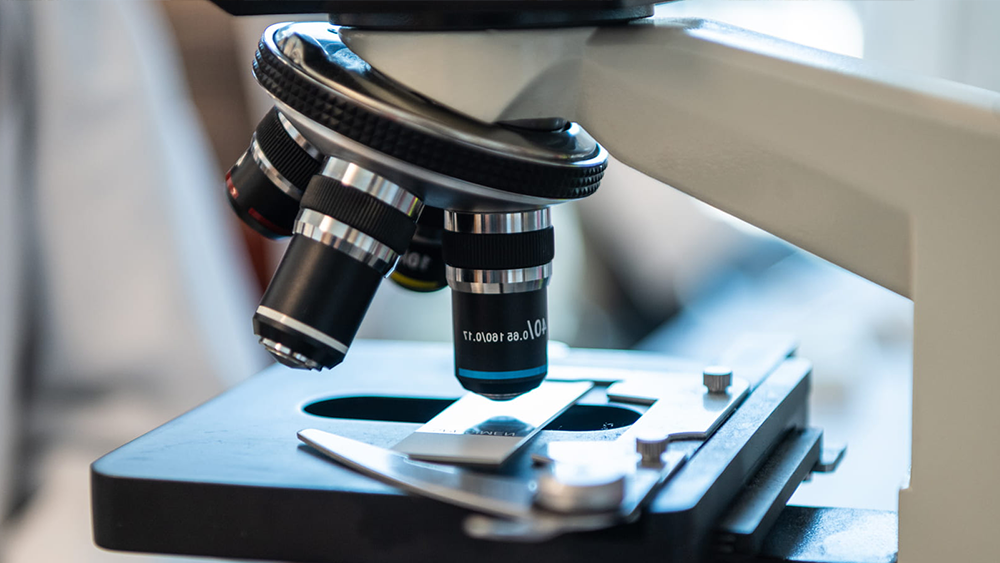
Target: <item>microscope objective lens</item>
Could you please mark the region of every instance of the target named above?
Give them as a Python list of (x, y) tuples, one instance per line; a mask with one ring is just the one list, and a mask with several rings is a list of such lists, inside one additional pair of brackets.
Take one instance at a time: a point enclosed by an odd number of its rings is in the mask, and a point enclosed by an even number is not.
[(389, 274), (401, 254), (405, 251), (416, 228), (416, 221), (423, 207), (420, 200), (394, 183), (357, 165), (329, 157), (320, 173), (312, 178), (302, 199), (301, 208), (293, 228), (292, 239), (254, 315), (255, 331), (264, 346), (283, 364), (304, 369), (331, 368), (343, 360), (383, 277)]
[(509, 400), (535, 388), (543, 381), (548, 370), (547, 355), (548, 329), (547, 306), (547, 287), (551, 273), (551, 261), (554, 256), (554, 240), (548, 207), (524, 212), (476, 214), (447, 211), (445, 215), (444, 254), (448, 284), (452, 288), (453, 326), (456, 377), (466, 389), (495, 400)]
[(323, 157), (295, 128), (277, 109), (272, 109), (262, 120), (253, 134), (250, 146), (226, 175), (227, 198), (234, 210), (244, 223), (259, 233), (269, 238), (278, 238), (290, 235), (299, 209), (299, 203), (310, 178), (320, 170)]

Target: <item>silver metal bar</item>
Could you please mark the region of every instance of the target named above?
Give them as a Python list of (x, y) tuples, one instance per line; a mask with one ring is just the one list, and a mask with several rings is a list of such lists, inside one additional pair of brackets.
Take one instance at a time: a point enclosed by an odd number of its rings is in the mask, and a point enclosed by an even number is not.
[(666, 436), (671, 440), (698, 439), (706, 440), (731, 413), (747, 394), (750, 384), (744, 379), (735, 377), (725, 393), (708, 393), (698, 376), (689, 375), (685, 376), (635, 377), (611, 385), (608, 390), (608, 398), (615, 401), (652, 405), (646, 412), (619, 440), (634, 442), (636, 437), (647, 433)]
[(315, 429), (306, 429), (298, 433), (299, 439), (341, 464), (362, 474), (409, 492), (465, 508), (510, 518), (526, 518), (530, 516), (533, 495), (528, 482), (506, 477), (477, 474), (456, 466), (434, 465), (412, 460), (404, 454)]

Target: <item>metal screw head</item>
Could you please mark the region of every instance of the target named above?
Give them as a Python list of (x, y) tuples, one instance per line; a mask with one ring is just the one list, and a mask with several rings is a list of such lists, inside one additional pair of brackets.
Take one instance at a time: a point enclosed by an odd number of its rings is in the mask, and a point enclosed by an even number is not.
[(733, 372), (731, 368), (724, 366), (707, 366), (703, 372), (703, 383), (707, 388), (709, 393), (714, 393), (718, 394), (725, 393), (727, 389), (731, 384), (732, 380)]
[(663, 453), (667, 450), (668, 440), (667, 436), (654, 436), (646, 435), (646, 436), (636, 436), (636, 451), (641, 455), (641, 464), (645, 466), (662, 466), (663, 464), (661, 457)]

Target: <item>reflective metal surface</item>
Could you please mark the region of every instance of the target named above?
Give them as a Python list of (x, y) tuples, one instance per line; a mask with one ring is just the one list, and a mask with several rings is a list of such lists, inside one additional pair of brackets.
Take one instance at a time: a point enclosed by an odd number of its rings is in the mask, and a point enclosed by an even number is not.
[(320, 369), (320, 365), (315, 361), (300, 353), (294, 351), (287, 346), (268, 338), (261, 337), (259, 341), (262, 346), (273, 355), (284, 365), (300, 369), (316, 370)]
[(749, 385), (743, 378), (734, 378), (726, 393), (709, 393), (696, 375), (659, 376), (642, 374), (611, 385), (608, 389), (608, 399), (621, 402), (653, 405), (620, 439), (633, 444), (636, 438), (649, 435), (665, 436), (670, 440), (707, 439), (730, 414), (748, 393)]
[(552, 262), (541, 266), (504, 270), (484, 270), (457, 268), (446, 265), (445, 271), (449, 286), (453, 289), (467, 293), (488, 294), (506, 294), (532, 291), (547, 287), (552, 274)]
[[(296, 200), (301, 199), (303, 192), (284, 177), (273, 165), (263, 152), (258, 142), (256, 131), (252, 137), (249, 154), (250, 153), (262, 172), (271, 180), (273, 184), (283, 192)], [(235, 166), (240, 166), (243, 162), (245, 155), (240, 157)]]
[(537, 481), (536, 504), (545, 509), (567, 514), (576, 513), (595, 513), (616, 511), (624, 500), (627, 475), (624, 467), (616, 467), (606, 464), (583, 463), (579, 464), (555, 463), (542, 471)]
[(535, 231), (551, 227), (551, 213), (549, 207), (528, 211), (508, 213), (464, 213), (451, 210), (445, 210), (444, 225), (446, 230), (461, 233), (484, 234), (508, 234)]
[(656, 433), (641, 433), (635, 437), (635, 450), (640, 456), (642, 464), (648, 467), (658, 467), (662, 465), (662, 456), (667, 450), (669, 439), (667, 435)]
[(340, 251), (373, 268), (384, 276), (389, 274), (398, 256), (391, 248), (357, 229), (312, 209), (302, 209), (299, 213), (293, 232), (322, 243)]
[(716, 365), (706, 367), (703, 371), (703, 383), (710, 393), (724, 393), (731, 383), (733, 375), (733, 371), (730, 367)]
[(508, 477), (479, 474), (460, 467), (425, 463), (413, 460), (405, 454), (371, 445), (316, 429), (306, 429), (298, 432), (298, 438), (336, 461), (363, 474), (405, 490), (469, 509), (512, 518), (523, 518), (530, 515), (534, 495), (529, 482)]
[(326, 159), (320, 174), (327, 177), (338, 181), (345, 185), (359, 190), (379, 200), (413, 218), (417, 218), (424, 207), (421, 201), (415, 196), (389, 180), (354, 163), (331, 156)]
[(317, 161), (322, 161), (324, 156), (319, 150), (310, 143), (281, 112), (277, 112), (277, 116), (279, 121), (286, 132), (304, 151)]

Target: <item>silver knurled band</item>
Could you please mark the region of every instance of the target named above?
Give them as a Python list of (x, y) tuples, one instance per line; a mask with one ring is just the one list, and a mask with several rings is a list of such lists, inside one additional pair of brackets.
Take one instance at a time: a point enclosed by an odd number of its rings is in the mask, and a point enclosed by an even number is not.
[(405, 189), (385, 178), (357, 164), (334, 157), (327, 157), (320, 174), (337, 181), (346, 186), (359, 190), (402, 212), (415, 221), (418, 217), (424, 206), (421, 200)]
[(306, 139), (280, 111), (276, 111), (278, 119), (285, 131), (293, 141), (311, 157), (317, 161), (323, 161), (324, 155)]
[(465, 293), (488, 294), (503, 294), (520, 293), (538, 290), (547, 287), (552, 273), (552, 262), (543, 265), (526, 268), (503, 270), (485, 270), (458, 268), (446, 265), (445, 272), (448, 285), (454, 290)]
[(284, 177), (271, 163), (263, 152), (258, 142), (256, 131), (252, 137), (250, 147), (250, 154), (262, 172), (284, 193), (297, 200), (301, 200), (303, 192)]
[(390, 275), (399, 255), (388, 246), (361, 231), (327, 215), (311, 209), (304, 208), (300, 210), (292, 233), (304, 236), (333, 248), (371, 267), (384, 276)]
[(511, 234), (536, 231), (551, 227), (551, 213), (548, 207), (526, 211), (503, 213), (470, 213), (445, 210), (444, 226), (446, 230), (459, 233), (480, 234)]

